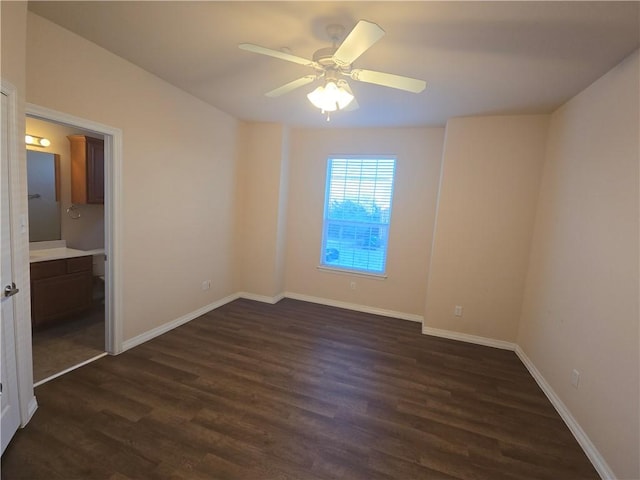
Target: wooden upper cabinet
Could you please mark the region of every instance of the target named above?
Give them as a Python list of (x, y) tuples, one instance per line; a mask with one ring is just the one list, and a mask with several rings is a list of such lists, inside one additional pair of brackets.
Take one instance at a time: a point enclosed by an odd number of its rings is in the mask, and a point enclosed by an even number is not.
[(71, 148), (71, 201), (75, 204), (104, 204), (104, 142), (103, 140), (82, 135), (72, 135), (67, 137), (69, 139)]

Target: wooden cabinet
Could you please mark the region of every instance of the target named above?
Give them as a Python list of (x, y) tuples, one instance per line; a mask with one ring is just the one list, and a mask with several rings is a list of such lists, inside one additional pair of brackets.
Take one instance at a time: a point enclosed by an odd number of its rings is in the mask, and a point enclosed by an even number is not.
[(31, 263), (31, 300), (32, 324), (34, 328), (54, 323), (68, 316), (92, 307), (92, 255), (72, 258)]
[(70, 141), (71, 155), (71, 201), (75, 204), (104, 204), (104, 142), (103, 140), (82, 135), (72, 135), (67, 137)]

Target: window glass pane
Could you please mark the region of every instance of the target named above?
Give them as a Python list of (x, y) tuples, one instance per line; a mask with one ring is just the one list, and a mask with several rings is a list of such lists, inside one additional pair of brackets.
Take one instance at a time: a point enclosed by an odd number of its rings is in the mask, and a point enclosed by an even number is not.
[(329, 158), (328, 164), (323, 235), (322, 265), (344, 269), (384, 274), (386, 266), (388, 227), (390, 221), (395, 167), (395, 158), (384, 157), (376, 158), (347, 157), (348, 158)]

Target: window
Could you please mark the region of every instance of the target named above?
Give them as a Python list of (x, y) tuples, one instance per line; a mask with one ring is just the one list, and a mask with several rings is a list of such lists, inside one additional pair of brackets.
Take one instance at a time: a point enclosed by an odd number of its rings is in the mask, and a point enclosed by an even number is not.
[(321, 259), (321, 266), (373, 274), (384, 274), (386, 267), (387, 245), (392, 203), (393, 186), (396, 161), (394, 157), (330, 157), (328, 161)]

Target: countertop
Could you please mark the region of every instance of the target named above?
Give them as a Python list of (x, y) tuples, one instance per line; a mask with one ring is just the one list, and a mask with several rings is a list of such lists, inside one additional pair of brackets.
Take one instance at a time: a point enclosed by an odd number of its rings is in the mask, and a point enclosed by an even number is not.
[(59, 247), (57, 248), (35, 249), (29, 251), (30, 257), (30, 263), (40, 262), (52, 260), (97, 255), (104, 254), (104, 249), (97, 249), (85, 251), (64, 247)]

